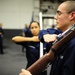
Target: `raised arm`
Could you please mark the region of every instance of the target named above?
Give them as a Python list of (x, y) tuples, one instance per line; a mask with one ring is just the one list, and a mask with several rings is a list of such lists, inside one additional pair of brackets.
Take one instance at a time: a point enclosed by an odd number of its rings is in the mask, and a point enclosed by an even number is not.
[(12, 41), (15, 42), (28, 42), (32, 41), (35, 42), (39, 42), (38, 36), (28, 37), (18, 36), (16, 36), (12, 38)]

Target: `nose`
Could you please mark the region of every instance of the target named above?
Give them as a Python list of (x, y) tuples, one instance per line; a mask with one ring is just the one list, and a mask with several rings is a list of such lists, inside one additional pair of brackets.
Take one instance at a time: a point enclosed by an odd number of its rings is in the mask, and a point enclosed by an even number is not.
[(36, 29), (36, 28), (34, 28), (33, 30), (35, 33)]
[(57, 14), (55, 14), (54, 19), (58, 20), (57, 19)]

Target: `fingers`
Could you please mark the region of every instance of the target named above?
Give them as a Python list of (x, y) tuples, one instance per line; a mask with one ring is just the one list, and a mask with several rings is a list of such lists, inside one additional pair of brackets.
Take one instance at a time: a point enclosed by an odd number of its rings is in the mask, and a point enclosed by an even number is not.
[(21, 73), (18, 75), (23, 75), (23, 73), (24, 69), (21, 69)]
[(30, 72), (24, 69), (21, 69), (21, 73), (18, 75), (32, 75)]
[(55, 41), (57, 35), (56, 34), (50, 35), (51, 34), (47, 34), (43, 36), (45, 42), (49, 42), (47, 43)]

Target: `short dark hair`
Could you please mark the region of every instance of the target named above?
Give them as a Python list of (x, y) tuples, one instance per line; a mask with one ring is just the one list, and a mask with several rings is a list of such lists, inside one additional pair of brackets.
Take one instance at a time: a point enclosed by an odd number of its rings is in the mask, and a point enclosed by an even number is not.
[(39, 22), (35, 21), (31, 21), (33, 22), (30, 22), (29, 28), (30, 28), (32, 23), (37, 23), (39, 27), (40, 27), (40, 26)]
[(66, 1), (62, 3), (66, 3), (66, 9), (67, 13), (72, 13), (70, 12), (75, 11), (75, 1)]

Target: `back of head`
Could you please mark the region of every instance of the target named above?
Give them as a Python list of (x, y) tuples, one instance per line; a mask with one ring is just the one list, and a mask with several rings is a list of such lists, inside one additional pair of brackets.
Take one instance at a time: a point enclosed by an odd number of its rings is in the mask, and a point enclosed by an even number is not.
[(65, 3), (66, 5), (66, 9), (67, 13), (72, 13), (70, 12), (75, 11), (75, 1), (66, 1), (61, 4)]

